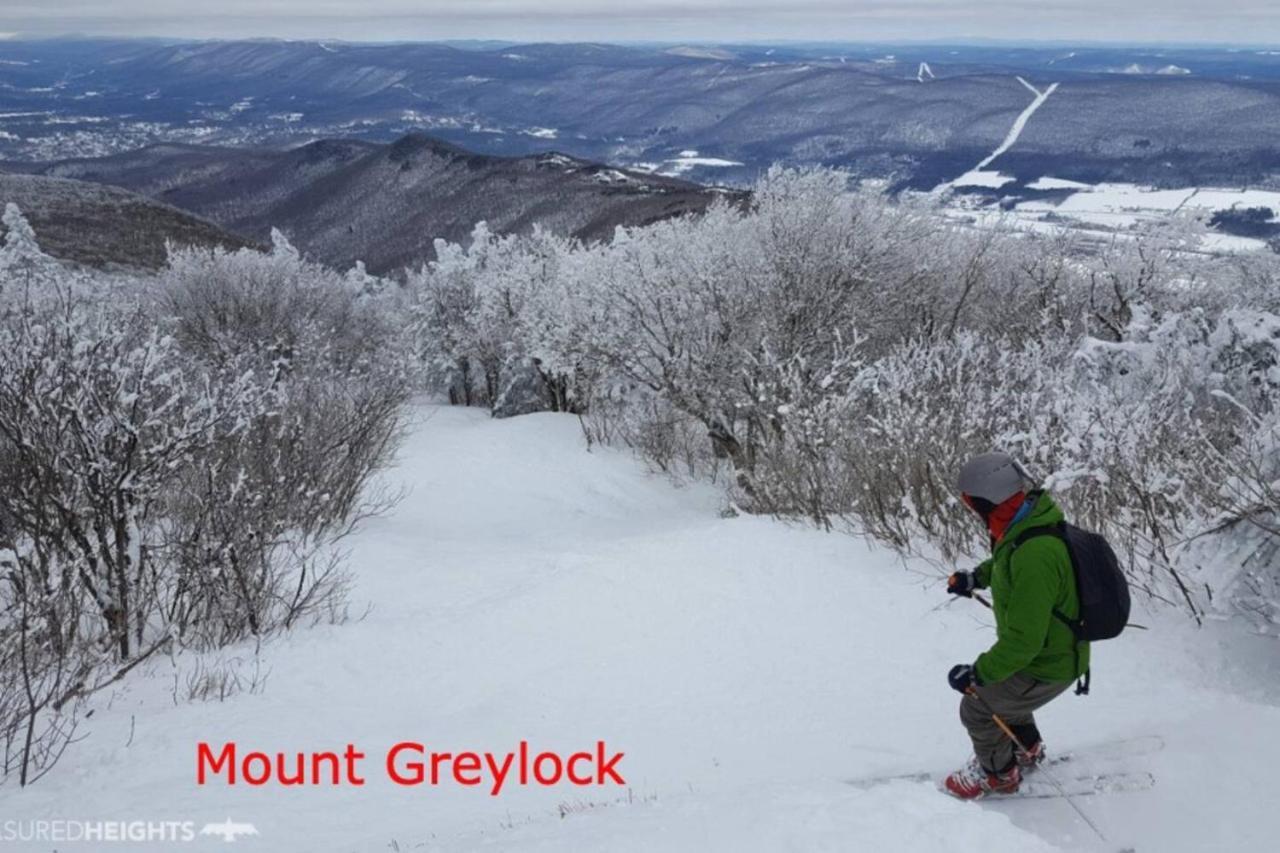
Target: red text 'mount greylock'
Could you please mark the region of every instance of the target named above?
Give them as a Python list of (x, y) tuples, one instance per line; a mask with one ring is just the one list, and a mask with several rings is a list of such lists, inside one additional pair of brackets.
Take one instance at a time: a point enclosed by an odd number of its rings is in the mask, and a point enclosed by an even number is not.
[[(532, 750), (527, 741), (521, 741), (515, 750), (503, 753), (463, 751), (458, 753), (432, 751), (419, 742), (398, 742), (387, 751), (382, 765), (387, 778), (402, 786), (456, 784), (466, 786), (487, 785), (491, 795), (498, 796), (506, 784), (551, 786), (565, 783), (577, 786), (626, 785), (617, 767), (625, 753), (608, 751), (604, 741), (597, 741), (594, 750), (569, 753)], [(204, 741), (197, 744), (197, 783), (260, 786), (364, 786), (366, 782), (362, 767), (367, 755), (350, 743), (340, 752), (239, 752), (236, 742), (226, 742), (216, 749)]]

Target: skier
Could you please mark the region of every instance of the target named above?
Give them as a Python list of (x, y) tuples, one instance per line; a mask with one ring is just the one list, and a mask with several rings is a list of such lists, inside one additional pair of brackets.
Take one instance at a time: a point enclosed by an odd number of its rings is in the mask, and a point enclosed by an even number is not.
[[(975, 456), (962, 467), (958, 485), (964, 502), (983, 520), (990, 535), (992, 556), (972, 571), (957, 572), (948, 579), (947, 593), (970, 598), (975, 590), (990, 588), (996, 625), (996, 642), (973, 662), (955, 665), (947, 675), (951, 687), (962, 693), (959, 716), (973, 743), (974, 755), (968, 764), (945, 778), (945, 790), (961, 799), (974, 799), (988, 793), (1015, 793), (1024, 775), (1045, 759), (1045, 746), (1032, 714), (1068, 689), (1089, 668), (1089, 644), (1078, 641), (1069, 623), (1077, 618), (1080, 608), (1071, 556), (1061, 538), (1047, 535), (1026, 536), (1027, 531), (1062, 524), (1063, 512), (1046, 492), (1031, 489), (1032, 482), (1023, 467), (1006, 453), (994, 452)], [(1006, 722), (1027, 751), (1019, 750), (993, 719), (995, 713)]]

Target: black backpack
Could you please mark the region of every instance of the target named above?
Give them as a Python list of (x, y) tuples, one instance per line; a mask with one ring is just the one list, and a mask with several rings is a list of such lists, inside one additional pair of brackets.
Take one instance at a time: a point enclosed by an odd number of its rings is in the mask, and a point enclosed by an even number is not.
[[(1015, 541), (1015, 549), (1033, 537), (1051, 535), (1062, 540), (1067, 549), (1075, 578), (1079, 605), (1079, 618), (1071, 620), (1055, 608), (1053, 615), (1069, 627), (1078, 642), (1105, 640), (1118, 636), (1126, 626), (1130, 613), (1130, 596), (1127, 582), (1116, 554), (1104, 537), (1099, 534), (1084, 530), (1064, 522), (1058, 525), (1032, 528), (1021, 533)], [(1089, 675), (1087, 671), (1077, 693), (1088, 694)]]

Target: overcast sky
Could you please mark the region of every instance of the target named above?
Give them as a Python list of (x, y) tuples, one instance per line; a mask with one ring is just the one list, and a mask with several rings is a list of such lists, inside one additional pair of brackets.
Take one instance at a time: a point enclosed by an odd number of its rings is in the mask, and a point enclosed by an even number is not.
[(249, 37), (258, 36), (363, 40), (412, 40), (487, 38), (515, 40), (611, 41), (958, 40), (1116, 41), (1280, 43), (1280, 0), (933, 0), (774, 0), (372, 0), (56, 0), (0, 0), (0, 30), (33, 34), (81, 33), (207, 37)]

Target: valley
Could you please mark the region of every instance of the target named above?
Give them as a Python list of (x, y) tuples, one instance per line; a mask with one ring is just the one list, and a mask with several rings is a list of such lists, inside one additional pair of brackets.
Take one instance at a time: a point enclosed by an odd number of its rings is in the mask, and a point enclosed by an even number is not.
[(747, 186), (772, 164), (836, 166), (905, 186), (926, 189), (961, 175), (998, 147), (1027, 105), (1028, 89), (1060, 84), (1006, 154), (1037, 160), (1042, 173), (1081, 181), (1127, 180), (1159, 186), (1277, 185), (1280, 167), (1276, 122), (1280, 111), (1280, 54), (1265, 50), (1100, 48), (1086, 49), (822, 44), (775, 47), (728, 45), (706, 50), (668, 45), (540, 44), (368, 44), (304, 41), (143, 41), (102, 39), (0, 42), (0, 159), (42, 161), (111, 154), (161, 142), (276, 148), (333, 137), (384, 143), (417, 132), (487, 155), (523, 156), (555, 149), (576, 157), (717, 184)]

